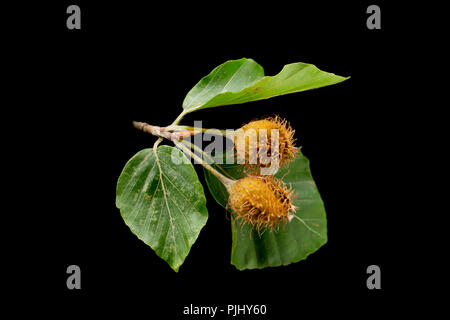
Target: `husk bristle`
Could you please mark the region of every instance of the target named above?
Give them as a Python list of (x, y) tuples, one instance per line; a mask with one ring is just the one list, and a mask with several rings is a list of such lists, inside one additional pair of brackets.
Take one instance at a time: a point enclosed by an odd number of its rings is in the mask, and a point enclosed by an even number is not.
[(259, 231), (262, 229), (278, 230), (280, 224), (291, 220), (296, 208), (293, 204), (294, 196), (294, 191), (286, 186), (282, 181), (272, 176), (248, 176), (239, 180), (232, 186), (230, 194), (228, 206), (232, 208), (232, 213), (235, 214), (237, 219), (241, 219), (244, 224), (248, 223)]
[[(295, 130), (290, 126), (287, 120), (283, 119), (278, 116), (274, 116), (259, 120), (252, 121), (246, 124), (241, 128), (244, 134), (253, 133), (257, 136), (252, 140), (249, 136), (245, 136), (245, 147), (237, 146), (237, 141), (235, 138), (235, 150), (237, 151), (237, 155), (242, 157), (242, 152), (245, 159), (245, 166), (252, 172), (258, 174), (258, 167), (268, 167), (272, 163), (261, 163), (260, 159), (260, 154), (265, 152), (270, 159), (270, 161), (279, 161), (280, 167), (287, 166), (294, 159), (298, 149), (295, 145), (296, 140), (294, 137)], [(274, 144), (278, 144), (278, 151), (271, 149), (272, 141), (271, 130), (276, 129), (279, 133), (278, 137), (279, 139), (278, 143), (274, 140)], [(267, 141), (261, 141), (260, 130), (265, 129), (267, 133)], [(265, 146), (261, 144), (265, 142)], [(252, 129), (255, 131), (248, 131)]]

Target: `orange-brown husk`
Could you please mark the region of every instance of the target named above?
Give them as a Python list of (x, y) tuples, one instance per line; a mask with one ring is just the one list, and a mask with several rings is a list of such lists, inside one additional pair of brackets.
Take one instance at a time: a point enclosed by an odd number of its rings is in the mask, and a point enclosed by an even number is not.
[(237, 219), (241, 219), (244, 224), (248, 223), (259, 231), (266, 228), (271, 230), (278, 229), (280, 223), (290, 220), (296, 208), (293, 204), (294, 190), (288, 189), (282, 181), (272, 176), (248, 176), (235, 182), (231, 188), (228, 205)]
[[(239, 145), (235, 137), (235, 149), (237, 152), (238, 158), (245, 158), (245, 165), (253, 173), (258, 173), (258, 167), (268, 167), (272, 163), (261, 163), (260, 159), (260, 155), (265, 153), (270, 160), (271, 161), (279, 161), (279, 166), (286, 166), (294, 159), (298, 149), (295, 145), (294, 131), (287, 121), (277, 116), (258, 120), (252, 121), (242, 127), (242, 133), (245, 134), (245, 146)], [(274, 145), (278, 145), (278, 153), (276, 150), (272, 150), (272, 138), (275, 139), (277, 137), (272, 137), (272, 130), (278, 130), (278, 141), (273, 141)], [(265, 129), (267, 134), (267, 141), (263, 140), (264, 135), (260, 130)], [(255, 137), (250, 136), (255, 135)]]

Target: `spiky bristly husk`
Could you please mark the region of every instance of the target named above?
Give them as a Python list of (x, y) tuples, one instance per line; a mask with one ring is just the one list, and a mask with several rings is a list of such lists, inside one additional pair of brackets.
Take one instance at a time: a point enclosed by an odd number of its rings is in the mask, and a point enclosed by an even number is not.
[[(288, 166), (289, 162), (294, 159), (298, 149), (295, 145), (294, 131), (287, 121), (276, 116), (259, 120), (251, 121), (238, 130), (235, 139), (235, 148), (238, 159), (245, 160), (245, 166), (252, 172), (257, 174), (259, 167), (267, 168), (273, 164), (273, 160), (278, 162), (276, 168), (283, 166)], [(272, 130), (277, 130), (278, 135), (273, 135)], [(266, 158), (266, 163), (260, 160)], [(272, 146), (277, 146), (276, 150)]]
[(263, 229), (277, 230), (281, 222), (291, 221), (296, 208), (293, 204), (294, 198), (294, 191), (286, 186), (282, 181), (272, 176), (248, 176), (237, 181), (232, 185), (228, 205), (236, 218), (241, 220), (244, 224), (248, 223), (259, 231)]

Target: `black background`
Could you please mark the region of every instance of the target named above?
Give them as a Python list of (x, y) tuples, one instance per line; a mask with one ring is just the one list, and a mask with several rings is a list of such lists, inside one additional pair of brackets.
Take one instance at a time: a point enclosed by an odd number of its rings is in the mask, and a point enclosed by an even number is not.
[[(403, 282), (401, 259), (405, 244), (399, 238), (400, 221), (405, 213), (398, 209), (403, 194), (399, 190), (396, 155), (401, 152), (403, 132), (398, 120), (404, 117), (396, 77), (387, 76), (400, 58), (397, 51), (405, 37), (404, 32), (394, 21), (399, 11), (380, 1), (376, 2), (382, 9), (382, 30), (368, 30), (366, 9), (372, 2), (335, 4), (319, 1), (312, 5), (302, 1), (265, 3), (259, 2), (157, 3), (62, 1), (35, 7), (43, 14), (34, 15), (34, 8), (23, 9), (22, 19), (31, 24), (27, 38), (14, 38), (16, 45), (24, 45), (12, 82), (28, 90), (17, 92), (15, 99), (19, 112), (33, 120), (25, 124), (28, 140), (25, 154), (33, 158), (37, 174), (31, 185), (35, 210), (31, 221), (34, 236), (27, 240), (22, 273), (26, 279), (27, 267), (38, 261), (34, 288), (55, 305), (66, 306), (70, 312), (92, 310), (100, 312), (125, 310), (148, 318), (193, 319), (182, 315), (183, 307), (190, 305), (267, 304), (267, 319), (282, 319), (289, 315), (320, 314), (325, 311), (358, 316), (376, 313), (393, 304)], [(244, 57), (252, 58), (263, 66), (267, 75), (277, 74), (285, 64), (300, 61), (314, 64), (323, 70), (352, 78), (337, 85), (243, 105), (229, 106), (195, 112), (185, 117), (183, 124), (190, 125), (196, 120), (203, 120), (203, 127), (235, 128), (252, 119), (277, 113), (290, 121), (303, 152), (311, 160), (311, 169), (326, 206), (328, 222), (328, 243), (305, 260), (288, 266), (258, 270), (237, 271), (230, 263), (231, 229), (223, 208), (216, 204), (205, 188), (209, 220), (177, 274), (146, 245), (135, 237), (124, 223), (115, 204), (115, 186), (123, 166), (139, 150), (152, 146), (155, 139), (132, 128), (131, 120), (166, 126), (179, 114), (184, 96), (197, 81), (223, 62)], [(69, 4), (81, 5), (82, 30), (67, 30), (65, 10)], [(82, 290), (66, 289), (66, 267), (72, 264), (80, 265), (82, 272)], [(366, 268), (372, 264), (380, 265), (382, 272), (382, 290), (368, 290)], [(18, 285), (19, 291), (28, 292), (29, 286)], [(202, 170), (196, 165), (200, 180), (204, 182)]]

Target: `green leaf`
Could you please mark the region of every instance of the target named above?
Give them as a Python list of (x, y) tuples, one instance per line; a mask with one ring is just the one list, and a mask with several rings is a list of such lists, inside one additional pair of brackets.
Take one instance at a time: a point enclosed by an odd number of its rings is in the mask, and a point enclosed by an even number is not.
[(116, 200), (116, 205), (119, 209), (125, 222), (136, 236), (148, 245), (176, 271), (180, 268), (206, 221), (208, 216), (203, 188), (192, 165), (187, 159), (182, 152), (175, 148), (168, 146), (159, 146), (155, 154), (154, 149), (145, 149), (139, 152), (128, 161), (121, 174), (117, 183)]
[[(232, 218), (232, 250), (231, 263), (241, 270), (285, 265), (305, 259), (310, 254), (316, 251), (327, 242), (327, 230), (326, 215), (323, 203), (310, 171), (308, 159), (299, 151), (295, 159), (290, 165), (288, 169), (281, 169), (275, 176), (283, 179), (285, 183), (292, 186), (298, 196), (295, 204), (298, 208), (293, 220), (281, 226), (278, 231), (266, 231), (261, 235), (255, 230), (251, 230), (249, 225), (244, 225)], [(228, 200), (228, 193), (221, 183), (211, 174), (205, 170), (205, 176), (209, 190), (217, 202), (225, 208)], [(242, 167), (235, 165), (220, 165), (229, 175), (237, 179), (243, 176)]]
[(293, 63), (284, 66), (281, 72), (274, 76), (264, 76), (264, 69), (252, 59), (243, 58), (238, 60), (230, 60), (217, 67), (208, 75), (200, 80), (188, 93), (183, 103), (183, 109), (187, 112), (191, 112), (196, 110), (220, 106), (236, 104), (265, 99), (286, 94), (318, 88), (341, 82), (349, 78), (322, 71), (313, 65), (305, 63)]

